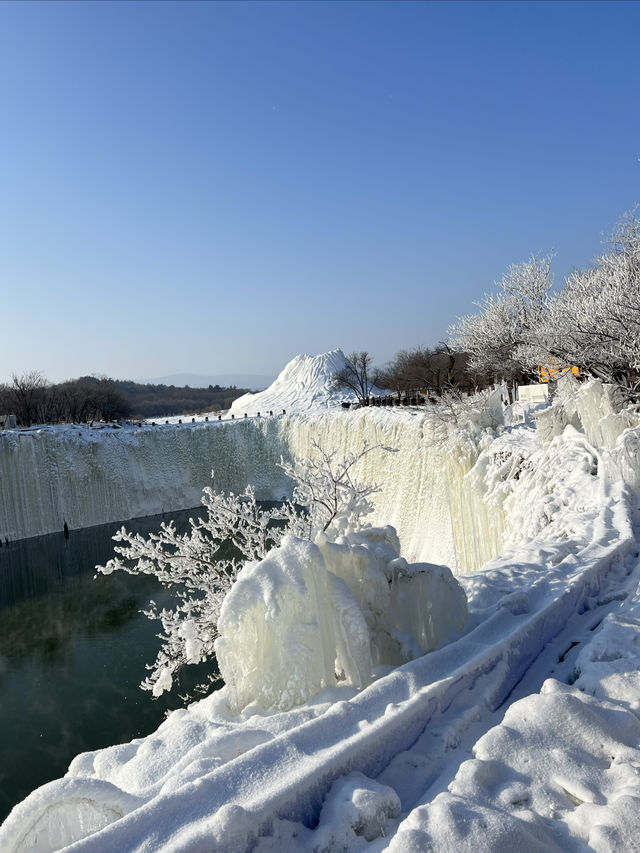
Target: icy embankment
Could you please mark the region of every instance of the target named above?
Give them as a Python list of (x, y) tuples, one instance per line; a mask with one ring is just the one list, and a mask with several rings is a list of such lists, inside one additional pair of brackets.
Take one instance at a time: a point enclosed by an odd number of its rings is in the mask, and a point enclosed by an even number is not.
[(249, 403), (250, 418), (242, 417), (248, 408), (242, 402), (221, 420), (130, 426), (121, 428), (111, 425), (84, 426), (72, 425), (0, 431), (0, 476), (5, 490), (0, 508), (0, 537), (14, 540), (63, 530), (64, 524), (73, 529), (198, 506), (203, 487), (210, 483), (211, 470), (215, 470), (214, 488), (239, 493), (250, 483), (260, 499), (281, 499), (292, 487), (277, 465), (281, 455), (290, 460), (290, 440), (294, 440), (306, 458), (310, 452), (309, 439), (295, 439), (295, 418), (283, 424), (282, 411), (306, 414), (341, 411), (340, 402), (354, 399), (353, 393), (332, 388), (332, 375), (346, 363), (340, 349), (312, 357), (301, 354), (291, 361), (267, 391), (240, 399)]
[(97, 429), (70, 426), (0, 432), (0, 478), (5, 489), (0, 507), (0, 535), (13, 540), (62, 530), (65, 522), (72, 529), (199, 506), (204, 486), (211, 483), (211, 470), (215, 468), (214, 488), (227, 491), (241, 491), (251, 482), (262, 499), (280, 498), (291, 486), (277, 464), (283, 451), (279, 438), (279, 423), (274, 419), (253, 422), (227, 422)]
[[(73, 851), (303, 851), (363, 850), (418, 851), (535, 851), (635, 851), (640, 830), (640, 682), (640, 610), (636, 496), (631, 489), (640, 473), (640, 463), (631, 451), (640, 436), (638, 423), (597, 383), (583, 390), (568, 388), (541, 419), (542, 440), (527, 429), (477, 431), (466, 482), (484, 493), (486, 517), (499, 513), (501, 534), (511, 546), (479, 572), (462, 576), (470, 614), (465, 634), (457, 641), (394, 669), (378, 668), (369, 687), (327, 686), (309, 701), (286, 712), (268, 712), (255, 701), (236, 714), (237, 699), (229, 687), (172, 715), (152, 736), (75, 758), (66, 777), (41, 788), (15, 808), (0, 831), (0, 847), (6, 851), (55, 850), (68, 843)], [(450, 446), (469, 446), (473, 430), (446, 436)], [(261, 594), (248, 594), (247, 608), (263, 599), (269, 585), (261, 584)], [(291, 620), (307, 619), (302, 603)]]

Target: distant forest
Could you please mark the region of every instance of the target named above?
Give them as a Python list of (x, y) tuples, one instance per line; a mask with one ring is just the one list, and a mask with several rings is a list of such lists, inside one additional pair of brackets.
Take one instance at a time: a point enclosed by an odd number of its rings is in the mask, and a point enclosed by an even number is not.
[(120, 380), (112, 380), (114, 386), (131, 405), (131, 417), (156, 417), (168, 414), (190, 414), (205, 411), (217, 411), (229, 409), (234, 400), (246, 393), (250, 389), (239, 389), (234, 386), (225, 388), (218, 385), (210, 385), (206, 388), (177, 387), (172, 385), (140, 384), (132, 381)]
[(233, 401), (247, 391), (234, 386), (226, 388), (216, 385), (203, 388), (178, 387), (160, 384), (142, 384), (131, 381), (87, 376), (57, 384), (49, 383), (40, 372), (36, 371), (19, 376), (14, 375), (10, 383), (0, 385), (0, 414), (15, 414), (20, 425), (27, 426), (37, 423), (88, 422), (103, 420), (159, 418), (165, 415), (193, 414), (204, 411), (217, 411), (228, 409)]

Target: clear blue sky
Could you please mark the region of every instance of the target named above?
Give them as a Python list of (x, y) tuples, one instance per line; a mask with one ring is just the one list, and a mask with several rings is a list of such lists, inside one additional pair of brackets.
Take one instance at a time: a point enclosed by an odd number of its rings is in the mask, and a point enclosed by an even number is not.
[(180, 372), (207, 374), (242, 372), (274, 374), (297, 352), (366, 349), (382, 364), (401, 348), (437, 343), (456, 316), (467, 312), (510, 264), (556, 247), (556, 275), (589, 263), (618, 217), (640, 201), (640, 4), (636, 2), (185, 2), (5, 2), (0, 3), (0, 378), (38, 368), (52, 381), (93, 373), (123, 378), (153, 377)]

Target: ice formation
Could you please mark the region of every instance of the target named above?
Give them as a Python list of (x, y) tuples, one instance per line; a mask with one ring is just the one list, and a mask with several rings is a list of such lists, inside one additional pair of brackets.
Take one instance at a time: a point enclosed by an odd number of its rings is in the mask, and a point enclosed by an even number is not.
[(229, 705), (236, 713), (254, 701), (265, 709), (285, 710), (311, 699), (322, 689), (341, 683), (360, 689), (370, 683), (373, 664), (400, 664), (439, 646), (446, 638), (463, 629), (466, 619), (466, 598), (448, 567), (408, 563), (398, 555), (399, 544), (393, 528), (366, 528), (358, 533), (348, 533), (337, 542), (328, 542), (323, 535), (316, 544), (290, 536), (263, 561), (244, 567), (225, 599), (218, 624), (220, 635), (215, 644), (217, 660), (228, 691)]
[(57, 427), (0, 432), (0, 477), (7, 488), (6, 499), (0, 503), (0, 535), (11, 540), (62, 530), (65, 520), (71, 529), (198, 506), (204, 486), (210, 483), (212, 468), (216, 468), (213, 484), (219, 490), (241, 492), (247, 483), (253, 483), (260, 498), (279, 498), (290, 489), (290, 483), (277, 466), (283, 450), (279, 437), (280, 424), (274, 419), (238, 423), (233, 421), (123, 428)]
[[(374, 449), (358, 462), (357, 475), (362, 481), (380, 484), (381, 492), (374, 496), (373, 524), (393, 526), (397, 530), (403, 555), (409, 560), (448, 565), (457, 573), (475, 570), (522, 538), (521, 523), (531, 530), (529, 513), (505, 506), (521, 472), (532, 464), (531, 456), (540, 452), (555, 453), (548, 443), (567, 426), (573, 426), (576, 441), (599, 449), (585, 451), (608, 483), (622, 479), (633, 488), (640, 488), (637, 460), (640, 444), (636, 427), (640, 417), (629, 409), (616, 410), (610, 390), (597, 381), (582, 387), (576, 403), (570, 384), (551, 407), (538, 414), (539, 428), (523, 423), (507, 428), (499, 424), (496, 408), (484, 410), (457, 424), (445, 424), (426, 410), (377, 409), (343, 410), (200, 424), (115, 430), (50, 429), (0, 432), (0, 477), (8, 490), (0, 508), (0, 535), (14, 539), (61, 530), (65, 520), (71, 529), (196, 506), (213, 470), (216, 490), (240, 492), (250, 483), (260, 499), (277, 499), (290, 494), (292, 484), (277, 465), (281, 458), (309, 458), (314, 440), (340, 455), (359, 454), (364, 442), (396, 448), (397, 454)], [(568, 477), (572, 475), (566, 449), (561, 459)]]

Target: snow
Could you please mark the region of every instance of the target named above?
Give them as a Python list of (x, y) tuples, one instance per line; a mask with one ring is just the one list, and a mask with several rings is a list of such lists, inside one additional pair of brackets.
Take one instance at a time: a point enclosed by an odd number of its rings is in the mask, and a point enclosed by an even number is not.
[(456, 631), (461, 631), (466, 621), (466, 596), (447, 567), (408, 563), (398, 555), (399, 542), (392, 528), (366, 528), (357, 534), (349, 533), (330, 543), (322, 533), (316, 544), (289, 535), (263, 561), (245, 566), (224, 601), (218, 624), (219, 636), (215, 643), (216, 658), (227, 689), (228, 704), (235, 714), (253, 702), (268, 710), (286, 710), (309, 700), (324, 688), (341, 684), (361, 689), (370, 683), (373, 664), (401, 664), (439, 646)]
[[(247, 639), (251, 627), (240, 625), (243, 613), (251, 614), (257, 632), (283, 608), (292, 608), (284, 622), (305, 625), (322, 594), (339, 606), (329, 656), (337, 657), (338, 635), (361, 643), (348, 680), (318, 683), (318, 692), (286, 711), (255, 693), (239, 699), (234, 685), (172, 714), (151, 736), (76, 757), (64, 778), (45, 785), (17, 806), (0, 829), (0, 849), (9, 853), (30, 850), (117, 851), (395, 851), (640, 851), (640, 458), (640, 419), (605, 386), (594, 384), (562, 388), (551, 406), (514, 425), (494, 424), (473, 415), (455, 425), (433, 422), (426, 414), (391, 411), (305, 413), (276, 420), (270, 438), (293, 454), (306, 451), (313, 435), (338, 451), (362, 445), (364, 438), (399, 447), (396, 455), (373, 451), (363, 458), (359, 476), (382, 483), (373, 523), (398, 526), (399, 546), (390, 531), (372, 531), (369, 540), (308, 544), (288, 543), (303, 565), (293, 572), (293, 559), (275, 555), (261, 578), (258, 564), (248, 569), (242, 604), (230, 602), (228, 619)], [(357, 673), (364, 671), (363, 620), (370, 638), (383, 617), (394, 623), (398, 608), (407, 620), (397, 630), (427, 648), (430, 637), (417, 635), (430, 617), (435, 637), (441, 637), (440, 612), (418, 613), (425, 601), (412, 591), (416, 581), (430, 591), (446, 574), (415, 567), (416, 552), (422, 562), (455, 566), (469, 606), (466, 624), (459, 638), (397, 667), (373, 657), (367, 686), (359, 687)], [(312, 672), (327, 651), (310, 627)], [(376, 608), (383, 587), (378, 572), (397, 585), (386, 606)], [(319, 565), (335, 569), (343, 584), (316, 578)], [(320, 589), (313, 599), (299, 584), (313, 582)], [(294, 640), (301, 659), (308, 636)]]
[[(336, 349), (312, 357), (303, 353), (294, 357), (284, 368), (272, 384), (264, 391), (253, 394), (245, 394), (234, 401), (229, 412), (238, 417), (243, 417), (245, 413), (253, 416), (258, 412), (265, 414), (271, 411), (275, 413), (308, 411), (320, 408), (325, 409), (356, 401), (356, 394), (348, 389), (337, 389), (332, 386), (333, 376), (346, 365), (346, 359), (341, 349)], [(374, 388), (371, 393), (380, 393), (379, 389)]]

